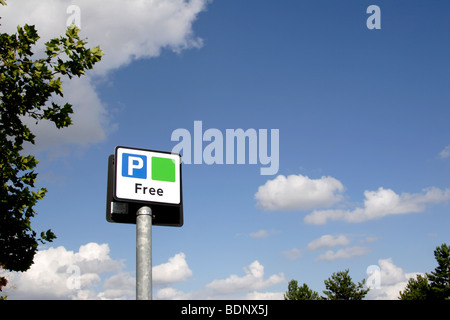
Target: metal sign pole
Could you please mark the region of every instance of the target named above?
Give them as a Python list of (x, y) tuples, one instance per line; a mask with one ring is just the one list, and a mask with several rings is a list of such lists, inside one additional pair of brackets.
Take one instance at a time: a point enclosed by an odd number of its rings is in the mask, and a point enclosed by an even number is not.
[(181, 160), (181, 155), (177, 153), (136, 148), (117, 146), (113, 155), (108, 157), (108, 177), (106, 215), (106, 220), (110, 222), (125, 223), (136, 223), (136, 300), (152, 300), (152, 224), (181, 227), (183, 223), (183, 214)]
[(136, 212), (136, 300), (152, 300), (152, 212), (151, 208), (147, 206), (143, 206)]

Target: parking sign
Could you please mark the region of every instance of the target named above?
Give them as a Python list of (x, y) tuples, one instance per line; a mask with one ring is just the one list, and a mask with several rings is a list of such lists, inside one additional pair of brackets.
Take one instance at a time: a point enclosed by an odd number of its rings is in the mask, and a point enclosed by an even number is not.
[(121, 201), (130, 201), (146, 203), (155, 203), (176, 205), (181, 203), (181, 158), (179, 154), (157, 151), (124, 147), (118, 146), (115, 151), (115, 170), (114, 199)]

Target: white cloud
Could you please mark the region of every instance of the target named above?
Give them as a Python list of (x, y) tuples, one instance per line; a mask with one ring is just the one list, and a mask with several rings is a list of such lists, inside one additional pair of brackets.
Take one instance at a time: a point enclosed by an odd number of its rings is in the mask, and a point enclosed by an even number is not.
[[(110, 250), (108, 244), (89, 243), (80, 247), (78, 252), (68, 250), (61, 246), (38, 251), (35, 256), (33, 265), (25, 272), (20, 273), (3, 271), (2, 275), (7, 276), (8, 284), (3, 293), (10, 299), (135, 299), (135, 278), (128, 272), (124, 271), (125, 266), (122, 261), (113, 260), (109, 254)], [(186, 262), (184, 253), (179, 253), (168, 259), (168, 262), (153, 267), (153, 282), (158, 285), (168, 285), (185, 280), (193, 274)]]
[(155, 295), (155, 298), (159, 300), (187, 300), (192, 299), (192, 294), (186, 293), (182, 291), (169, 287), (165, 288), (163, 288), (158, 290)]
[[(261, 291), (264, 287), (277, 284), (285, 281), (283, 274), (271, 276), (268, 280), (263, 280), (263, 268), (256, 260), (248, 268), (244, 268), (246, 275), (240, 277), (233, 274), (226, 279), (213, 281), (204, 288), (198, 291), (188, 293), (169, 287), (158, 290), (155, 295), (156, 299), (174, 300), (185, 299), (226, 299), (231, 297), (234, 299), (257, 300), (282, 300), (284, 292), (267, 292)], [(402, 268), (395, 265), (392, 258), (378, 260), (378, 271), (377, 276), (379, 276), (377, 288), (371, 288), (365, 299), (372, 300), (397, 300), (400, 291), (403, 291), (409, 279), (423, 273), (405, 273)], [(366, 253), (367, 249), (358, 247), (354, 247), (327, 254), (327, 258), (348, 258)], [(271, 278), (279, 278), (275, 281), (267, 281)], [(245, 293), (241, 296), (232, 294)], [(217, 291), (211, 290), (213, 285)], [(258, 286), (261, 289), (253, 289)]]
[(366, 239), (361, 240), (361, 243), (371, 243), (376, 241), (380, 238), (374, 236), (370, 236), (368, 237), (364, 238)]
[(319, 179), (311, 179), (300, 174), (298, 175), (291, 175), (287, 176), (281, 175), (272, 180), (268, 180), (265, 184), (259, 187), (255, 197), (258, 202), (258, 205), (267, 210), (307, 210), (328, 207), (342, 200), (341, 194), (344, 190), (342, 183), (333, 177), (322, 177)]
[(260, 290), (281, 283), (285, 281), (283, 273), (275, 274), (264, 280), (264, 268), (258, 261), (254, 261), (246, 268), (244, 268), (245, 275), (240, 277), (234, 274), (225, 279), (215, 280), (207, 284), (206, 288), (213, 296), (233, 294)]
[(284, 251), (283, 252), (283, 253), (287, 259), (294, 260), (300, 258), (302, 253), (300, 249), (296, 248), (292, 248), (292, 249)]
[[(220, 296), (209, 296), (205, 290), (201, 290), (196, 292), (192, 292), (186, 293), (180, 290), (169, 287), (158, 290), (155, 295), (155, 299), (160, 300), (196, 300), (213, 299), (217, 300), (222, 299), (231, 299), (228, 295), (224, 297)], [(233, 296), (232, 299), (241, 300), (284, 300), (284, 292), (265, 292), (253, 291), (241, 296)]]
[(127, 272), (121, 272), (114, 275), (104, 281), (103, 284), (104, 291), (101, 292), (91, 299), (114, 300), (119, 300), (134, 299), (136, 291), (136, 280)]
[(368, 248), (357, 246), (353, 246), (355, 247), (351, 247), (340, 249), (335, 252), (332, 250), (330, 250), (319, 256), (316, 260), (320, 260), (331, 261), (339, 259), (349, 259), (355, 257), (361, 256), (366, 254), (370, 251), (369, 250)]
[(305, 223), (310, 224), (324, 224), (329, 220), (343, 220), (350, 223), (355, 223), (380, 218), (389, 215), (423, 212), (429, 205), (447, 202), (450, 198), (450, 189), (441, 190), (435, 187), (424, 189), (422, 193), (408, 193), (396, 194), (393, 190), (380, 187), (377, 191), (365, 191), (364, 207), (351, 210), (334, 209), (322, 210), (315, 210), (304, 218)]
[(192, 272), (187, 263), (185, 253), (178, 253), (173, 257), (169, 258), (168, 262), (154, 267), (153, 266), (152, 271), (153, 281), (155, 285), (163, 284), (167, 284), (184, 281), (192, 276)]
[[(199, 13), (206, 8), (207, 0), (149, 0), (145, 1), (123, 0), (110, 0), (106, 3), (101, 0), (80, 0), (75, 3), (80, 8), (81, 28), (81, 36), (88, 39), (89, 45), (93, 46), (98, 45), (105, 51), (105, 55), (101, 62), (95, 67), (95, 73), (103, 74), (126, 65), (135, 59), (156, 57), (160, 55), (162, 49), (166, 48), (176, 52), (191, 48), (197, 48), (202, 46), (202, 40), (194, 35), (192, 26)], [(35, 25), (41, 38), (45, 40), (65, 34), (67, 20), (72, 15), (67, 13), (67, 9), (73, 1), (63, 0), (38, 1), (30, 0), (21, 1), (9, 1), (7, 6), (2, 7), (2, 29), (8, 32), (15, 32), (17, 25), (31, 24)]]
[(450, 145), (447, 146), (439, 153), (439, 157), (443, 159), (449, 158), (450, 156)]
[(399, 296), (399, 292), (404, 290), (406, 286), (409, 279), (415, 277), (420, 273), (405, 273), (402, 268), (399, 267), (394, 264), (392, 258), (385, 259), (380, 259), (378, 263), (380, 270), (379, 277), (379, 284), (378, 288), (372, 288), (367, 295), (366, 298), (372, 300), (397, 300)]
[(225, 279), (214, 280), (201, 289), (196, 291), (186, 292), (170, 287), (166, 287), (158, 290), (155, 295), (155, 299), (168, 300), (173, 300), (220, 299), (267, 300), (278, 299), (283, 299), (283, 292), (264, 292), (258, 291), (281, 283), (286, 282), (283, 273), (275, 274), (266, 279), (264, 277), (264, 267), (257, 261), (255, 261), (248, 266), (244, 268), (245, 276), (231, 275)]
[(64, 91), (64, 98), (57, 97), (54, 101), (63, 105), (67, 102), (73, 105), (72, 125), (62, 129), (57, 129), (53, 123), (48, 121), (41, 121), (37, 125), (33, 119), (24, 117), (23, 120), (29, 127), (36, 136), (36, 143), (34, 146), (28, 145), (25, 151), (32, 152), (35, 150), (41, 150), (60, 145), (72, 145), (87, 146), (93, 143), (98, 143), (105, 140), (108, 134), (116, 130), (117, 125), (112, 123), (106, 107), (100, 99), (94, 89), (91, 78), (87, 77), (83, 78), (73, 78), (69, 81), (63, 81)]
[(323, 177), (314, 180), (300, 174), (287, 176), (280, 175), (272, 180), (268, 180), (265, 184), (259, 187), (255, 197), (258, 206), (267, 210), (315, 210), (304, 217), (304, 222), (308, 224), (320, 225), (332, 220), (341, 220), (351, 223), (361, 222), (379, 218), (389, 215), (405, 214), (422, 212), (430, 205), (447, 202), (450, 198), (450, 188), (442, 190), (436, 187), (423, 188), (422, 193), (404, 193), (398, 194), (391, 189), (381, 187), (374, 191), (364, 190), (364, 206), (353, 209), (322, 209), (338, 204), (342, 207), (344, 187), (340, 181), (332, 177)]
[[(164, 48), (177, 52), (191, 48), (200, 48), (203, 40), (195, 36), (192, 27), (200, 12), (204, 11), (208, 0), (149, 0), (145, 1), (123, 0), (80, 0), (75, 3), (80, 8), (81, 28), (80, 36), (87, 39), (89, 47), (100, 46), (105, 52), (103, 59), (83, 78), (63, 82), (64, 101), (74, 105), (73, 126), (58, 131), (51, 123), (42, 122), (33, 130), (38, 136), (36, 149), (47, 150), (60, 145), (74, 144), (84, 146), (88, 144), (103, 141), (115, 127), (110, 118), (108, 108), (101, 100), (96, 92), (92, 75), (105, 76), (110, 72), (124, 66), (137, 59), (157, 57)], [(45, 1), (23, 0), (21, 1), (9, 1), (7, 6), (2, 7), (1, 27), (3, 32), (14, 33), (17, 26), (26, 24), (35, 25), (41, 40), (33, 51), (37, 54), (44, 51), (44, 42), (64, 34), (66, 29), (66, 23), (71, 14), (67, 14), (67, 8), (74, 3), (67, 0), (53, 0)]]
[(307, 248), (309, 250), (319, 250), (325, 248), (329, 248), (337, 246), (344, 246), (349, 244), (350, 242), (346, 236), (344, 235), (339, 235), (335, 236), (331, 235), (323, 235), (323, 236), (308, 243)]
[(249, 293), (243, 297), (243, 300), (283, 300), (284, 298), (284, 293), (286, 292), (262, 292), (254, 291)]
[(262, 230), (258, 230), (260, 231), (250, 233), (249, 236), (253, 238), (263, 238), (268, 236), (269, 234), (270, 233), (266, 230), (260, 229)]
[(100, 275), (109, 272), (119, 272), (124, 266), (121, 261), (112, 260), (109, 255), (109, 246), (105, 244), (89, 243), (80, 247), (78, 252), (68, 251), (63, 246), (38, 251), (35, 256), (33, 264), (28, 271), (20, 273), (7, 272), (6, 276), (9, 282), (5, 292), (9, 299), (73, 299), (84, 297), (91, 299), (95, 295), (88, 289), (98, 284), (101, 280)]
[(254, 238), (265, 238), (278, 233), (278, 231), (271, 229), (273, 230), (269, 230), (261, 229), (260, 230), (253, 232), (249, 233), (249, 237)]
[(102, 64), (95, 72), (105, 72), (126, 65), (136, 59), (155, 57), (159, 56), (162, 49), (167, 48), (176, 52), (191, 48), (198, 48), (202, 46), (202, 39), (194, 36), (192, 25), (199, 13), (205, 9), (206, 0), (169, 0), (135, 1), (110, 0), (107, 5), (102, 1), (85, 0), (78, 2), (82, 12), (82, 29), (92, 42), (100, 44), (106, 54)]
[[(101, 299), (105, 300), (116, 299), (135, 299), (135, 279), (130, 273), (125, 271), (125, 264), (121, 261), (115, 260), (110, 257), (110, 250), (108, 244), (89, 243), (81, 246), (77, 252), (68, 250), (62, 246), (38, 251), (35, 256), (34, 263), (28, 271), (19, 273), (13, 272), (1, 271), (0, 274), (8, 279), (8, 284), (2, 293), (12, 300), (17, 299), (63, 299), (88, 300)], [(264, 268), (257, 260), (244, 269), (246, 275), (240, 276), (232, 275), (225, 279), (214, 280), (198, 291), (184, 292), (169, 286), (186, 280), (193, 275), (187, 263), (185, 254), (181, 252), (169, 258), (167, 262), (153, 267), (153, 280), (154, 286), (158, 287), (154, 296), (158, 299), (199, 299), (228, 297), (232, 294), (244, 294), (235, 298), (241, 299), (282, 299), (282, 292), (261, 292), (259, 291), (284, 282), (286, 282), (282, 273), (272, 275), (268, 278), (264, 278)]]
[(377, 262), (380, 268), (381, 274), (381, 280), (383, 285), (390, 285), (407, 280), (404, 273), (402, 268), (399, 267), (394, 264), (392, 258), (387, 258), (389, 259), (381, 259)]

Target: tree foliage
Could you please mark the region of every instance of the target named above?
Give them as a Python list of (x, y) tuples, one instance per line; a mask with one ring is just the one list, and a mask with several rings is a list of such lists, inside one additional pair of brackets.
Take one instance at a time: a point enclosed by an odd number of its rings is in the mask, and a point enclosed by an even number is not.
[(427, 275), (423, 276), (419, 274), (416, 278), (410, 278), (403, 292), (400, 292), (399, 300), (425, 300), (430, 299), (430, 288)]
[(364, 289), (365, 279), (357, 284), (355, 284), (349, 274), (349, 269), (335, 273), (333, 273), (331, 277), (324, 281), (326, 289), (323, 292), (329, 300), (362, 300), (369, 291), (370, 288)]
[[(79, 37), (79, 28), (69, 27), (64, 36), (52, 39), (45, 43), (44, 58), (34, 59), (33, 49), (39, 37), (34, 25), (17, 26), (17, 34), (0, 33), (0, 142), (1, 146), (0, 163), (0, 263), (5, 269), (15, 271), (25, 271), (30, 267), (39, 243), (51, 242), (56, 236), (51, 230), (41, 232), (39, 238), (31, 226), (31, 220), (36, 214), (34, 208), (38, 201), (44, 199), (47, 189), (35, 187), (37, 174), (34, 170), (38, 162), (34, 155), (23, 155), (24, 142), (34, 144), (35, 136), (24, 122), (24, 118), (30, 117), (36, 121), (47, 120), (53, 122), (57, 128), (64, 128), (71, 124), (72, 105), (68, 103), (61, 105), (51, 101), (54, 96), (63, 96), (61, 77), (81, 76), (96, 63), (101, 60), (103, 53), (99, 47), (86, 48), (86, 42)], [(0, 0), (1, 5), (6, 3)]]
[(450, 248), (445, 243), (440, 246), (435, 248), (434, 255), (436, 260), (438, 264), (434, 271), (427, 275), (429, 280), (433, 298), (439, 300), (450, 299)]
[(450, 299), (450, 247), (445, 243), (435, 248), (434, 255), (438, 265), (432, 273), (426, 273), (425, 276), (419, 275), (415, 278), (410, 278), (404, 290), (399, 293), (399, 299), (404, 300), (446, 300)]
[(300, 287), (296, 280), (291, 280), (288, 285), (288, 289), (284, 296), (284, 300), (362, 300), (369, 291), (370, 288), (364, 289), (365, 279), (357, 284), (355, 284), (349, 274), (348, 268), (347, 270), (335, 273), (333, 273), (331, 277), (324, 281), (326, 289), (323, 292), (326, 297), (320, 297), (318, 293), (309, 288), (305, 283)]
[(317, 292), (309, 288), (307, 284), (304, 283), (301, 287), (297, 285), (299, 283), (295, 280), (291, 280), (288, 285), (288, 290), (284, 295), (284, 299), (287, 300), (320, 300), (320, 298)]

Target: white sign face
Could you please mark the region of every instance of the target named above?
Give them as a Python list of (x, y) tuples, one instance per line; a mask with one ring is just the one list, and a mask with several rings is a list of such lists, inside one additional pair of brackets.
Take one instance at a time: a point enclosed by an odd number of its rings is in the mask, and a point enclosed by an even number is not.
[(180, 204), (181, 200), (181, 158), (179, 154), (174, 154), (155, 151), (122, 147), (116, 147), (115, 154), (115, 186), (114, 195), (117, 200), (124, 200), (173, 204)]

